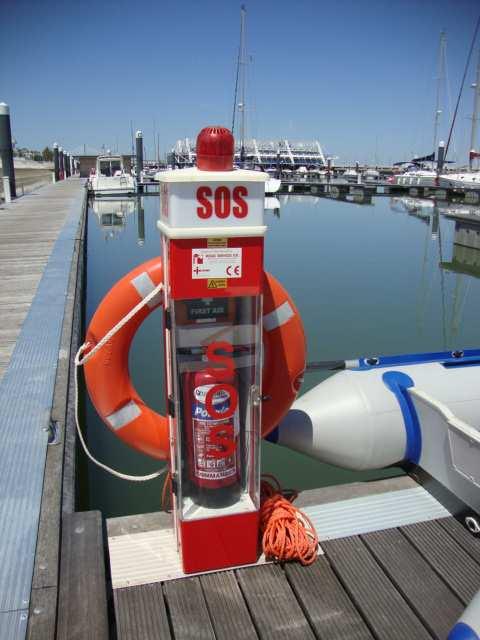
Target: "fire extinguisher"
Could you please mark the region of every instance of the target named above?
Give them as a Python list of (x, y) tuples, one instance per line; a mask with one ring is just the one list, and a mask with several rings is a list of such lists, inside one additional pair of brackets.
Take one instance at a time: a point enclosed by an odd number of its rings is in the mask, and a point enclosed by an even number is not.
[(235, 372), (227, 376), (223, 375), (218, 378), (204, 371), (189, 372), (183, 373), (184, 423), (186, 457), (188, 464), (187, 474), (191, 491), (191, 496), (195, 503), (210, 508), (218, 508), (230, 505), (237, 501), (240, 495), (239, 417), (238, 402), (238, 384)]

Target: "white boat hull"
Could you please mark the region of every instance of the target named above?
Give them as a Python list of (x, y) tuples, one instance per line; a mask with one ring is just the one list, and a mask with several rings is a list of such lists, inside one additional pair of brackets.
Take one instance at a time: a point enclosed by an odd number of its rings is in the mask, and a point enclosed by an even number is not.
[(480, 189), (480, 172), (470, 172), (472, 173), (456, 174), (444, 174), (439, 177), (439, 186), (443, 188), (464, 188), (471, 189), (476, 188)]
[(281, 180), (279, 179), (273, 178), (269, 178), (265, 183), (265, 194), (268, 195), (273, 194), (278, 192), (281, 186)]
[(411, 186), (432, 187), (436, 186), (437, 182), (437, 177), (435, 172), (413, 172), (400, 175), (396, 176), (395, 179), (394, 184), (404, 186)]
[[(277, 429), (268, 439), (327, 463), (353, 470), (375, 469), (407, 461), (419, 465), (467, 504), (480, 511), (480, 351), (475, 358), (469, 356), (465, 360), (445, 357), (410, 364), (407, 358), (389, 366), (365, 366), (340, 372), (327, 379), (298, 399)], [(470, 436), (469, 447), (464, 443)]]
[(135, 180), (133, 176), (126, 174), (125, 175), (112, 177), (98, 176), (94, 176), (90, 181), (90, 190), (94, 192), (95, 196), (100, 196), (125, 195), (128, 193), (134, 192), (136, 188)]

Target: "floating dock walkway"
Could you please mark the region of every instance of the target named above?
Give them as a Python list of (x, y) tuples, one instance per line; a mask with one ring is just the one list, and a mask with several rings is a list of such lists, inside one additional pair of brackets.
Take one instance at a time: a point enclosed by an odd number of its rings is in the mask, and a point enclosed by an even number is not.
[(385, 182), (371, 182), (349, 183), (344, 180), (335, 179), (330, 182), (324, 180), (318, 181), (311, 179), (298, 180), (282, 180), (280, 193), (290, 193), (320, 196), (336, 199), (343, 199), (347, 196), (355, 196), (370, 199), (375, 196), (398, 196), (402, 195), (421, 198), (433, 198), (438, 200), (463, 202), (467, 204), (480, 204), (480, 189), (445, 188), (433, 186), (429, 187), (423, 186), (393, 184)]
[(56, 602), (62, 482), (73, 506), (73, 477), (66, 481), (62, 476), (64, 468), (63, 451), (73, 306), (77, 269), (83, 235), (82, 223), (85, 209), (85, 192), (83, 180), (71, 179), (41, 188), (0, 208), (0, 307), (2, 315), (0, 339), (0, 626), (2, 639), (25, 637), (28, 628), (29, 637), (51, 637), (46, 634), (35, 635), (35, 619), (48, 608), (56, 610)]

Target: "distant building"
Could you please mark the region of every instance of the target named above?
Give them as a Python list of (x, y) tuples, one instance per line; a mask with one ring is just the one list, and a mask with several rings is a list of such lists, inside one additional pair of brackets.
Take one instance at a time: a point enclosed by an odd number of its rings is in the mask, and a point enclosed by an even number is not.
[[(70, 153), (78, 164), (80, 177), (87, 177), (91, 174), (91, 169), (96, 167), (96, 163), (98, 155), (108, 155), (108, 151), (96, 149), (87, 145), (82, 145)], [(133, 165), (133, 158), (131, 154), (112, 152), (112, 155), (121, 155), (125, 171), (130, 172)]]
[[(319, 141), (295, 142), (287, 140), (271, 141), (263, 141), (252, 139), (245, 142), (243, 163), (247, 166), (264, 169), (275, 168), (295, 170), (302, 166), (309, 168), (317, 168), (326, 166), (326, 159)], [(192, 139), (187, 138), (177, 142), (167, 157), (168, 165), (180, 167), (194, 165), (196, 160), (195, 143)], [(242, 162), (240, 146), (237, 141), (235, 152), (235, 161), (238, 165)]]

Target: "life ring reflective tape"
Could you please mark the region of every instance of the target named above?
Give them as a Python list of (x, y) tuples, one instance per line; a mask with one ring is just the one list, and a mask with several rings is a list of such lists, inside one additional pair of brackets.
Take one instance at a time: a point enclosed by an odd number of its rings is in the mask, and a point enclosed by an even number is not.
[[(146, 405), (134, 388), (129, 374), (128, 359), (131, 343), (138, 328), (148, 315), (162, 303), (161, 295), (155, 297), (126, 324), (94, 355), (84, 365), (85, 380), (92, 403), (105, 424), (126, 444), (154, 458), (165, 459), (170, 455), (168, 419)], [(263, 337), (265, 352), (262, 383), (265, 401), (262, 406), (262, 435), (266, 436), (274, 428), (289, 409), (297, 394), (306, 364), (306, 353), (305, 340), (301, 319), (291, 299), (277, 280), (265, 272), (263, 287), (264, 300)], [(92, 348), (125, 316), (163, 280), (162, 257), (156, 257), (131, 271), (115, 284), (101, 302), (90, 323), (85, 341)]]
[(262, 393), (265, 399), (262, 405), (262, 437), (267, 436), (279, 423), (286, 414), (296, 397), (301, 385), (306, 365), (306, 344), (303, 326), (299, 313), (289, 295), (280, 283), (270, 274), (264, 271), (263, 292), (263, 332), (264, 360), (262, 382)]

